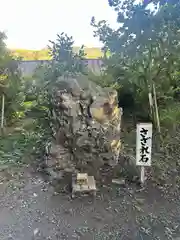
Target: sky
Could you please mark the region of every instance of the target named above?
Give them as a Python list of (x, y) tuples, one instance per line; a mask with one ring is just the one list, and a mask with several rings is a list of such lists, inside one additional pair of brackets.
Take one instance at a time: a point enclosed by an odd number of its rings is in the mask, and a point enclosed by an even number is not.
[(5, 31), (8, 38), (6, 42), (8, 47), (13, 48), (34, 49), (36, 50), (41, 49), (47, 46), (49, 40), (55, 40), (57, 33), (64, 32), (73, 37), (76, 46), (84, 45), (90, 47), (97, 47), (101, 46), (99, 40), (93, 37), (93, 30), (90, 24), (90, 22), (93, 15), (98, 20), (107, 20), (111, 27), (115, 28), (117, 27), (116, 18), (116, 13), (108, 6), (108, 0), (0, 0), (1, 11), (0, 18), (0, 31)]

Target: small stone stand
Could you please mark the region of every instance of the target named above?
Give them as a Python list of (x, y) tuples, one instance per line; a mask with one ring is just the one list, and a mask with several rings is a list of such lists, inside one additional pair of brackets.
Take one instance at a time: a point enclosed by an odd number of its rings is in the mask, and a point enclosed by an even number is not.
[(75, 193), (80, 192), (80, 193), (82, 192), (83, 193), (88, 192), (92, 194), (94, 198), (96, 195), (96, 191), (97, 191), (96, 187), (96, 183), (94, 177), (95, 176), (89, 176), (85, 173), (79, 173), (74, 177), (72, 177), (72, 193), (71, 197), (73, 198), (75, 197)]

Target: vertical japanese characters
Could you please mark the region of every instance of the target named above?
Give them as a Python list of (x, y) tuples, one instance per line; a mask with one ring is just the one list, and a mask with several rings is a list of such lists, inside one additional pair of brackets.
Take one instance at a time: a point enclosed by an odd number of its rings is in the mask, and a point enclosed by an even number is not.
[(151, 157), (152, 139), (152, 123), (139, 123), (141, 124), (137, 124), (137, 128), (136, 145), (136, 165), (143, 166), (151, 166)]

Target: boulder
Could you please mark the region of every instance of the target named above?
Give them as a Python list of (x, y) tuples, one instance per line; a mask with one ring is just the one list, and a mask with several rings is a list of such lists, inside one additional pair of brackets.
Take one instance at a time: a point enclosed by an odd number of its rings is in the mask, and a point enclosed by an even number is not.
[(98, 178), (99, 174), (99, 169), (105, 164), (112, 166), (118, 165), (119, 154), (121, 150), (120, 131), (122, 109), (118, 107), (117, 92), (114, 90), (109, 88), (103, 89), (93, 83), (87, 81), (80, 78), (74, 79), (60, 78), (57, 86), (52, 90), (52, 99), (53, 107), (50, 118), (55, 138), (51, 145), (46, 162), (49, 170), (64, 172), (72, 172), (81, 171), (89, 173), (89, 171), (93, 172)]

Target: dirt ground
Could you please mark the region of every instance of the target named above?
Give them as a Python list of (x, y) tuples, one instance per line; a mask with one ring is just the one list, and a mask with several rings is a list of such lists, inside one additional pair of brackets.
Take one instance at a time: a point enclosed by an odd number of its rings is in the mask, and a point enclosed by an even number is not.
[(66, 187), (62, 186), (56, 193), (52, 186), (36, 173), (29, 168), (25, 168), (20, 171), (9, 174), (5, 173), (0, 173), (0, 240), (39, 240), (44, 239), (61, 240), (71, 240), (75, 239), (90, 240), (148, 240), (159, 239), (163, 240), (170, 239), (180, 239), (180, 207), (179, 194), (163, 194), (158, 190), (148, 190), (140, 191), (134, 186), (126, 186), (125, 188), (113, 185), (100, 187), (95, 202), (90, 196), (78, 197), (72, 201), (70, 194), (66, 191)]

